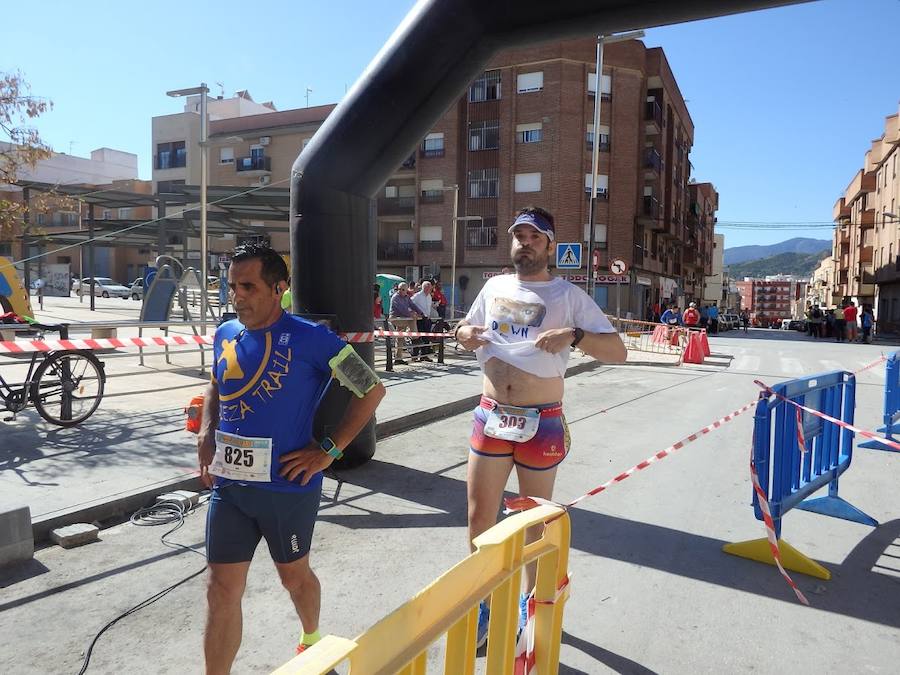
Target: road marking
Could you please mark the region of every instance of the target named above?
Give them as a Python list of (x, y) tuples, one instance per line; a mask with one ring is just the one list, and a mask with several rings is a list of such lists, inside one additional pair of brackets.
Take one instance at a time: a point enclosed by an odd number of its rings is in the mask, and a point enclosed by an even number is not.
[(802, 374), (809, 371), (805, 369), (799, 359), (783, 357), (781, 359), (782, 371), (792, 374)]
[(744, 356), (741, 356), (736, 359), (734, 363), (734, 369), (738, 371), (746, 371), (754, 373), (759, 372), (761, 361), (758, 356), (753, 356), (748, 355)]

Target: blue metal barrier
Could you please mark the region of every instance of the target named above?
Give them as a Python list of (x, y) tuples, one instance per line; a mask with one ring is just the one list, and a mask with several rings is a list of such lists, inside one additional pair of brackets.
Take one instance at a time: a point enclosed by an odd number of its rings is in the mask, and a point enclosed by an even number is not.
[[(852, 461), (853, 433), (803, 410), (801, 419), (807, 452), (801, 453), (798, 437), (797, 408), (778, 397), (762, 395), (755, 412), (753, 455), (761, 486), (767, 497), (776, 535), (780, 541), (782, 517), (794, 507), (877, 527), (876, 521), (838, 496), (838, 479), (849, 467)], [(844, 371), (834, 371), (800, 379), (790, 380), (771, 387), (773, 391), (790, 400), (851, 424), (854, 420), (856, 383), (854, 374)], [(783, 541), (782, 554), (786, 568), (822, 578), (831, 578), (827, 570)], [(764, 562), (772, 562), (767, 540), (759, 540), (730, 544), (723, 547), (726, 552)], [(754, 492), (753, 503), (756, 518), (762, 522), (764, 516)], [(814, 499), (807, 498), (827, 485), (829, 495)]]
[[(883, 417), (884, 426), (876, 431), (885, 434), (886, 438), (893, 440), (893, 433), (900, 430), (900, 425), (895, 424), (900, 408), (900, 362), (898, 358), (899, 352), (893, 352), (887, 360), (885, 370), (885, 387)], [(860, 448), (888, 450), (887, 446), (877, 441), (868, 441), (859, 445)]]

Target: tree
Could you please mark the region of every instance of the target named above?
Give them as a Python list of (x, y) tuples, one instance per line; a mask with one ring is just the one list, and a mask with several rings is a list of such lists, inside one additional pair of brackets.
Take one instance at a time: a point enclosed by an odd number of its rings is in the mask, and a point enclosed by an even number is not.
[[(41, 138), (37, 129), (29, 125), (30, 121), (52, 109), (52, 101), (31, 95), (31, 89), (20, 72), (0, 72), (0, 189), (6, 185), (15, 185), (24, 169), (35, 167), (38, 162), (51, 156), (51, 149)], [(21, 221), (25, 205), (0, 193), (0, 237), (6, 236), (17, 222)]]

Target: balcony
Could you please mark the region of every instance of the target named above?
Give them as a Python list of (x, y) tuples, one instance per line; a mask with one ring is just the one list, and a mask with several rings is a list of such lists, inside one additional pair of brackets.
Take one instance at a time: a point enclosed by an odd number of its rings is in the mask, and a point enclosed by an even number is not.
[(240, 157), (235, 160), (235, 171), (249, 175), (259, 175), (267, 173), (271, 173), (271, 157), (263, 156), (251, 156), (247, 157)]
[(416, 165), (416, 155), (417, 154), (413, 153), (402, 163), (400, 169), (401, 171), (410, 170), (414, 170)]
[(444, 190), (424, 190), (420, 192), (419, 203), (424, 204), (429, 204), (444, 203)]
[[(610, 144), (608, 135), (605, 134), (601, 136), (599, 147), (599, 152), (610, 152)], [(587, 132), (585, 144), (588, 151), (593, 151), (593, 132)]]
[(654, 148), (645, 148), (643, 165), (646, 171), (646, 176), (651, 177), (657, 176), (662, 172), (663, 162), (660, 153)]
[(377, 244), (377, 256), (378, 260), (383, 260), (412, 261), (414, 256), (414, 243), (387, 242), (379, 241)]
[(864, 246), (859, 248), (859, 263), (873, 263), (873, 246)]
[(662, 128), (662, 110), (660, 104), (656, 101), (647, 101), (645, 104), (644, 118), (646, 122), (646, 134), (658, 134)]
[(471, 249), (481, 249), (496, 248), (497, 244), (497, 226), (467, 225), (465, 233), (465, 247)]
[(418, 246), (418, 251), (442, 251), (444, 247), (443, 241), (439, 240), (433, 241), (429, 240), (427, 241), (419, 241)]
[(643, 220), (656, 221), (659, 217), (659, 200), (652, 196), (643, 196), (641, 204), (641, 208), (638, 220)]
[(393, 215), (412, 215), (415, 211), (415, 197), (380, 197), (377, 202), (378, 214), (386, 216)]
[(872, 209), (861, 211), (859, 225), (861, 229), (869, 229), (874, 227), (875, 223), (875, 211), (876, 210)]
[(420, 151), (420, 156), (424, 158), (437, 158), (445, 156), (445, 149), (442, 147), (438, 148), (422, 148)]

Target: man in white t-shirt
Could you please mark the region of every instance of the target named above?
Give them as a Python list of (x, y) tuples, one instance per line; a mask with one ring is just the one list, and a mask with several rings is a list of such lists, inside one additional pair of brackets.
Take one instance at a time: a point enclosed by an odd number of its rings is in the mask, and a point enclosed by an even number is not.
[[(417, 331), (422, 332), (430, 332), (432, 325), (431, 315), (433, 308), (433, 299), (432, 295), (433, 289), (431, 282), (424, 280), (420, 290), (411, 297), (412, 304), (416, 307), (422, 316), (417, 321)], [(417, 347), (413, 347), (413, 356), (412, 360), (431, 361), (428, 355), (434, 350), (429, 346), (421, 346)], [(431, 339), (426, 337), (421, 337), (413, 340), (414, 343), (430, 345)]]
[[(598, 306), (583, 290), (549, 273), (548, 266), (556, 235), (552, 215), (543, 209), (529, 206), (518, 213), (509, 231), (512, 235), (511, 258), (517, 273), (490, 277), (456, 331), (457, 342), (465, 349), (474, 350), (484, 374), (482, 399), (475, 411), (468, 461), (467, 484), (470, 541), (495, 524), (511, 468), (516, 467), (520, 495), (551, 499), (557, 467), (569, 451), (569, 433), (562, 412), (563, 381), (571, 348), (576, 345), (592, 358), (608, 363), (623, 363), (627, 352), (618, 334)], [(478, 640), (479, 647), (487, 637), (488, 608), (484, 602), (479, 613)], [(534, 588), (534, 565), (527, 570), (526, 589)], [(528, 594), (523, 593), (520, 603), (522, 627)], [(529, 542), (540, 536), (540, 532), (529, 532)]]

